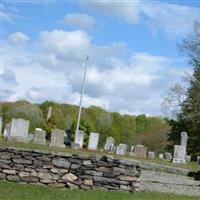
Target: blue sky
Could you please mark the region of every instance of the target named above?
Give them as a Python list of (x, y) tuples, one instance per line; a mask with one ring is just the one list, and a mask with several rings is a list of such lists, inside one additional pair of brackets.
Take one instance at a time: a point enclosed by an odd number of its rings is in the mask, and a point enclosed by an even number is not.
[(2, 32), (2, 62), (1, 71), (3, 83), (2, 96), (3, 100), (10, 101), (25, 99), (34, 102), (41, 102), (47, 100), (76, 104), (79, 102), (84, 60), (86, 53), (90, 56), (84, 101), (84, 106), (96, 105), (112, 111), (118, 111), (122, 113), (160, 115), (162, 98), (170, 86), (179, 81), (186, 71), (191, 71), (186, 58), (178, 52), (177, 44), (192, 31), (194, 21), (200, 18), (200, 3), (196, 1), (120, 1), (70, 1), (11, 1), (7, 0), (1, 4)]

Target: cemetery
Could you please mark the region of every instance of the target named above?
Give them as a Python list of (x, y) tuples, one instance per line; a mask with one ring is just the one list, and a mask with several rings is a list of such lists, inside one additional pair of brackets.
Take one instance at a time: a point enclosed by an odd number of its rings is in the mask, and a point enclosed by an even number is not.
[[(121, 143), (117, 145), (114, 138), (110, 136), (106, 140), (103, 150), (98, 148), (98, 143), (101, 136), (100, 133), (91, 132), (89, 137), (87, 149), (84, 149), (83, 144), (85, 132), (79, 130), (76, 134), (73, 142), (68, 131), (57, 129), (52, 129), (50, 141), (46, 140), (46, 132), (40, 128), (36, 128), (31, 140), (29, 135), (29, 121), (20, 118), (16, 119), (13, 118), (9, 124), (5, 126), (3, 138), (0, 144), (8, 144), (0, 147), (0, 179), (15, 182), (40, 184), (55, 188), (64, 188), (88, 190), (101, 189), (109, 191), (114, 191), (114, 190), (131, 192), (146, 191), (173, 193), (183, 195), (200, 195), (200, 172), (198, 168), (200, 158), (198, 155), (195, 168), (188, 167), (191, 158), (187, 153), (187, 143), (188, 137), (186, 132), (180, 133), (181, 137), (180, 145), (174, 145), (174, 152), (167, 152), (157, 155), (156, 152), (150, 151), (143, 145), (137, 145), (129, 147), (125, 144)], [(45, 148), (38, 149), (36, 148), (31, 149), (27, 148), (22, 148), (23, 144), (28, 146), (31, 145), (38, 145)], [(19, 144), (18, 147), (13, 146), (10, 144)]]

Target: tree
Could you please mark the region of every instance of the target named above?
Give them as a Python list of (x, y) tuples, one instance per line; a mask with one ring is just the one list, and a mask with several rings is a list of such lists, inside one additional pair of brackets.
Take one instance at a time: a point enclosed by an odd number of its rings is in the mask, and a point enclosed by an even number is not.
[(179, 46), (182, 53), (183, 53), (189, 57), (189, 63), (193, 68), (193, 74), (189, 84), (188, 90), (187, 90), (185, 99), (181, 105), (181, 109), (177, 116), (177, 120), (170, 120), (169, 122), (172, 128), (169, 136), (169, 140), (172, 141), (172, 144), (176, 144), (180, 138), (180, 131), (185, 131), (189, 134), (188, 147), (188, 153), (192, 154), (193, 158), (200, 153), (200, 129), (199, 131), (200, 123), (200, 21), (194, 23), (194, 29), (193, 33), (183, 40)]

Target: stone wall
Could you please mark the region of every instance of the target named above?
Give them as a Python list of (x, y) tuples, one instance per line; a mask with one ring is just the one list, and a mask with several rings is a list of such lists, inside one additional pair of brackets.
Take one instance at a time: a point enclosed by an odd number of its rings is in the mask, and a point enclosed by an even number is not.
[(60, 188), (66, 188), (75, 189), (79, 188), (85, 190), (97, 189), (129, 191), (132, 192), (139, 191), (140, 184), (139, 179), (141, 171), (139, 166), (135, 163), (131, 163), (121, 160), (117, 160), (110, 156), (96, 156), (74, 155), (63, 153), (51, 153), (40, 151), (23, 150), (10, 148), (4, 148), (0, 147), (0, 179), (17, 182), (46, 185), (51, 187)]

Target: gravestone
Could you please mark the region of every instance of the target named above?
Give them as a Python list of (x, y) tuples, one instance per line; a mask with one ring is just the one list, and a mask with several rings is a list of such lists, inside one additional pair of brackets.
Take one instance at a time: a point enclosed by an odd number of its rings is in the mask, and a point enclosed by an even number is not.
[(188, 136), (186, 132), (181, 132), (181, 146), (184, 146), (187, 150), (187, 146)]
[(76, 132), (75, 137), (74, 147), (82, 148), (83, 147), (84, 137), (84, 133), (85, 135), (84, 131), (78, 130), (80, 131)]
[(159, 154), (159, 159), (164, 159), (164, 154), (162, 153)]
[(9, 131), (8, 138), (10, 140), (14, 140), (20, 142), (28, 142), (28, 135), (30, 122), (28, 120), (20, 119), (21, 118), (17, 119), (13, 118), (11, 122), (10, 133)]
[(2, 132), (2, 117), (0, 115), (0, 136)]
[(191, 162), (191, 155), (186, 155), (186, 162)]
[(197, 164), (200, 165), (200, 156), (197, 156)]
[(124, 144), (120, 143), (117, 147), (116, 152), (117, 155), (125, 155), (126, 154), (127, 146), (128, 145)]
[(46, 131), (39, 128), (37, 128), (36, 127), (35, 132), (33, 143), (38, 144), (46, 145)]
[(134, 156), (135, 155), (134, 150), (135, 150), (135, 146), (133, 145), (132, 144), (131, 149), (129, 153), (130, 156)]
[(51, 143), (48, 145), (51, 147), (63, 147), (63, 148), (65, 147), (64, 142), (64, 131), (60, 129), (53, 129), (51, 135)]
[(3, 135), (5, 139), (8, 139), (8, 137), (10, 133), (11, 123), (7, 123), (5, 126), (4, 130)]
[(108, 137), (106, 140), (106, 143), (104, 147), (104, 150), (110, 151), (112, 145), (114, 145), (115, 141), (116, 140), (112, 137)]
[(186, 159), (185, 161), (186, 155), (186, 147), (184, 146), (178, 145), (174, 145), (174, 150), (173, 161), (171, 162), (176, 163), (186, 163)]
[(145, 158), (147, 157), (147, 151), (146, 147), (145, 147), (142, 145), (136, 145), (135, 149), (134, 153), (135, 151), (135, 155), (136, 157)]
[(65, 131), (64, 144), (67, 146), (71, 146), (71, 133), (70, 129), (66, 129)]
[(148, 151), (148, 159), (155, 159), (155, 152), (151, 151)]
[(29, 133), (28, 136), (28, 142), (31, 143), (33, 142), (34, 138), (34, 134)]
[(163, 154), (165, 155), (164, 156), (165, 160), (170, 161), (172, 160), (172, 154), (167, 152)]
[(90, 150), (97, 150), (98, 146), (99, 137), (99, 133), (97, 133), (91, 132), (90, 134), (88, 148)]

